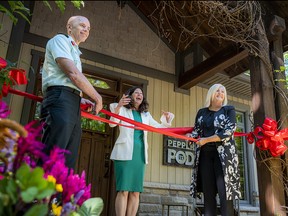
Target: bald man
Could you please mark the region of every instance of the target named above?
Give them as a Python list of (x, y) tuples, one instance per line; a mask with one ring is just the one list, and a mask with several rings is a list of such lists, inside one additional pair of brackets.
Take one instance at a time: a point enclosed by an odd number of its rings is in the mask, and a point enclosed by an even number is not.
[[(93, 106), (97, 114), (102, 108), (102, 98), (99, 94), (82, 73), (82, 67), (80, 59), (81, 52), (78, 47), (80, 43), (85, 42), (89, 35), (90, 29), (90, 22), (86, 17), (80, 16), (74, 16), (69, 18), (67, 25), (67, 34), (58, 34), (48, 41), (46, 48), (45, 58), (42, 73), (42, 90), (44, 98), (41, 107), (41, 121), (44, 122), (42, 142), (46, 145), (44, 150), (48, 155), (55, 145), (70, 152), (66, 156), (66, 165), (70, 168), (75, 168), (82, 133), (81, 126), (81, 118), (80, 105), (81, 103)], [(89, 96), (94, 102), (87, 99), (82, 98), (82, 92)]]

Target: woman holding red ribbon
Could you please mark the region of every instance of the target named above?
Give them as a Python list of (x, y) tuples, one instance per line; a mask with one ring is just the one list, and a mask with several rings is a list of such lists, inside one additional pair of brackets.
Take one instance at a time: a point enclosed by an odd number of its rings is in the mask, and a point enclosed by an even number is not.
[(205, 107), (199, 110), (196, 116), (194, 128), (191, 134), (187, 134), (187, 135), (198, 139), (196, 143), (195, 163), (195, 167), (192, 172), (192, 178), (190, 190), (190, 194), (194, 197), (196, 197), (196, 193), (203, 192), (204, 196), (204, 216), (216, 216), (217, 205), (216, 198), (216, 194), (219, 193), (221, 214), (223, 216), (229, 216), (234, 215), (233, 203), (233, 199), (238, 199), (241, 197), (240, 188), (240, 177), (238, 167), (239, 162), (234, 139), (234, 133), (236, 129), (236, 118), (235, 107), (227, 105), (227, 95), (225, 87), (220, 84), (214, 84), (208, 91), (205, 104)]
[[(139, 196), (143, 189), (144, 176), (146, 164), (148, 163), (148, 154), (147, 131), (145, 131), (119, 126), (120, 132), (113, 149), (110, 157), (114, 162), (114, 167), (116, 179), (116, 188), (117, 194), (115, 202), (115, 210), (117, 216), (127, 216), (125, 215), (133, 216), (137, 213), (139, 202)], [(148, 111), (148, 103), (143, 94), (142, 88), (138, 87), (131, 87), (123, 96), (118, 103), (114, 103), (110, 104), (110, 109), (112, 113), (115, 113), (138, 122), (155, 127), (170, 127), (174, 116), (171, 112), (164, 112), (160, 120), (161, 124), (154, 120), (150, 113)], [(131, 124), (113, 117), (109, 120), (131, 126)], [(116, 127), (116, 124), (108, 124), (112, 127)]]

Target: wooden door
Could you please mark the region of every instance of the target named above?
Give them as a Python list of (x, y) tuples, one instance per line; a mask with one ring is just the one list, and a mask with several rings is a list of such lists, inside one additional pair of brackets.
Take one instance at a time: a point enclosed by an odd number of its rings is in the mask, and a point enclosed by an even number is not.
[[(78, 155), (78, 159), (77, 164), (75, 172), (81, 174), (84, 170), (86, 174), (86, 179), (87, 183), (91, 183), (91, 197), (101, 197), (104, 202), (104, 208), (102, 214), (100, 214), (104, 216), (113, 215), (114, 207), (114, 200), (115, 194), (113, 172), (113, 165), (110, 159), (110, 155), (112, 150), (113, 144), (113, 133), (112, 128), (110, 128), (108, 124), (100, 122), (96, 122), (91, 123), (92, 121), (86, 119), (82, 121), (82, 138), (80, 147)], [(114, 98), (109, 96), (102, 95), (104, 107), (106, 110), (110, 103), (114, 102)], [(103, 114), (99, 116), (108, 118), (110, 117)], [(84, 124), (88, 124), (88, 126)], [(92, 123), (96, 124), (96, 126)]]

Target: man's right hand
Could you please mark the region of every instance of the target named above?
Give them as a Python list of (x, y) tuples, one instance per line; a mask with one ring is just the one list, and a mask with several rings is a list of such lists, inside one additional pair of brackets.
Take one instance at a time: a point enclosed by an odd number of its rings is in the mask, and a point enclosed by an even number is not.
[(97, 102), (95, 106), (95, 112), (97, 115), (100, 111), (101, 109), (102, 111), (103, 107), (102, 100), (101, 102)]

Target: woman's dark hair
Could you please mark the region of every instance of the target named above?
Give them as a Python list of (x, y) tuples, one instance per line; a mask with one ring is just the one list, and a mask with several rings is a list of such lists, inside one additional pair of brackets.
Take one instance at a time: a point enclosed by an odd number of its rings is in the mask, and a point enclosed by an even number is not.
[(136, 89), (140, 89), (142, 91), (143, 95), (143, 100), (141, 104), (139, 106), (138, 110), (140, 113), (143, 112), (147, 112), (149, 107), (149, 104), (144, 96), (144, 93), (142, 88), (138, 86), (133, 86), (135, 87), (132, 87), (126, 91), (125, 95), (127, 95), (131, 98), (131, 102), (123, 107), (127, 107), (125, 108), (130, 109), (133, 107), (133, 102), (132, 95)]

